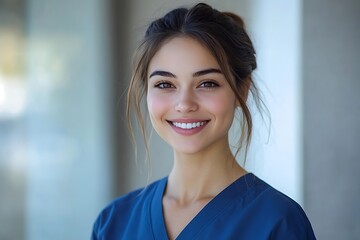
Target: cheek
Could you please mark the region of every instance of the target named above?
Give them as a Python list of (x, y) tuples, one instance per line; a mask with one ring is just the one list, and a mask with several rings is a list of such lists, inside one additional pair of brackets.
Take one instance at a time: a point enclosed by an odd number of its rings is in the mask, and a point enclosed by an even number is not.
[(234, 112), (236, 107), (236, 103), (235, 96), (232, 96), (232, 94), (226, 93), (220, 95), (215, 98), (213, 98), (209, 101), (208, 102), (208, 107), (212, 109), (210, 110), (215, 114), (220, 117), (227, 117), (232, 119), (234, 115)]
[(152, 122), (155, 122), (161, 120), (162, 117), (166, 112), (169, 106), (168, 105), (168, 101), (167, 101), (162, 98), (158, 96), (160, 95), (153, 93), (148, 93), (147, 100), (147, 105), (149, 114)]

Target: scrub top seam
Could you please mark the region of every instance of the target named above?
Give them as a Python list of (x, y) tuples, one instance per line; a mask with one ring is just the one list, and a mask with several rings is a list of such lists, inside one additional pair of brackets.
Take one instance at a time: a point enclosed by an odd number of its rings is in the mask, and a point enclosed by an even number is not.
[[(205, 225), (201, 228), (195, 236), (194, 239), (199, 239), (199, 236), (200, 238), (202, 232), (206, 229), (213, 223), (222, 215), (224, 214), (224, 212), (233, 206), (237, 204), (239, 204), (239, 202), (244, 201), (244, 198), (249, 194), (249, 190), (255, 185), (248, 185), (247, 181), (247, 177), (246, 175), (244, 176), (246, 187), (246, 189), (239, 200), (238, 198), (238, 201), (234, 202), (231, 200), (226, 200), (226, 206), (222, 208), (222, 210), (217, 214)], [(249, 173), (249, 175), (254, 175), (251, 173)], [(253, 178), (256, 179), (256, 178), (257, 177)], [(254, 183), (254, 180), (253, 181)]]
[[(201, 237), (201, 233), (204, 231), (213, 223), (222, 215), (223, 215), (225, 211), (241, 202), (250, 194), (250, 190), (255, 187), (256, 189), (255, 179), (256, 181), (256, 176), (251, 173), (250, 173), (244, 178), (245, 180), (246, 189), (243, 193), (241, 197), (241, 198), (238, 199), (238, 201), (234, 202), (230, 200), (225, 201), (227, 202), (226, 207), (225, 207), (208, 222), (208, 224), (204, 225), (198, 232), (195, 236), (194, 239), (198, 239)], [(252, 182), (252, 184), (248, 184), (247, 179), (248, 176), (250, 176), (252, 175), (255, 177), (251, 180)]]
[[(230, 201), (227, 201), (227, 206), (225, 207), (216, 215), (207, 223), (209, 224), (205, 224), (198, 232), (194, 237), (194, 239), (199, 239), (200, 236), (203, 231), (209, 227), (212, 223), (216, 221), (217, 218), (218, 220), (218, 217), (222, 215), (230, 206), (228, 206), (228, 205)], [(229, 205), (233, 205), (235, 204), (231, 204)]]

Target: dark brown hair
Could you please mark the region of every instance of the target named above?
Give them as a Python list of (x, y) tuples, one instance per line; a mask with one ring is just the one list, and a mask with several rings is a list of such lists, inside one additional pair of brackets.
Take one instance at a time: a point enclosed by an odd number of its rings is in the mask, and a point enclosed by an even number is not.
[(149, 153), (147, 135), (142, 107), (142, 100), (145, 95), (147, 90), (148, 66), (152, 58), (164, 43), (176, 37), (186, 36), (195, 39), (208, 49), (220, 65), (221, 70), (233, 91), (239, 103), (242, 113), (243, 118), (240, 122), (242, 130), (239, 139), (239, 143), (236, 154), (238, 154), (245, 141), (245, 156), (248, 149), (252, 134), (252, 128), (253, 126), (251, 112), (247, 105), (248, 93), (250, 92), (258, 108), (261, 108), (262, 102), (256, 84), (253, 82), (252, 73), (257, 67), (254, 47), (245, 29), (244, 23), (241, 17), (233, 13), (227, 12), (221, 12), (204, 3), (200, 3), (190, 8), (178, 8), (171, 11), (163, 17), (156, 20), (151, 23), (146, 32), (144, 38), (136, 52), (133, 73), (128, 92), (127, 99), (127, 118), (130, 130), (133, 130), (131, 118), (131, 112), (134, 110), (144, 138), (147, 153)]

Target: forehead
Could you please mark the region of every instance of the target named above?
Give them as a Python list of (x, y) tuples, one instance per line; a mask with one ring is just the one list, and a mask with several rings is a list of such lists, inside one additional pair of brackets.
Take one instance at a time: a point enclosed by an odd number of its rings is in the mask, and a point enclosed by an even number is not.
[(188, 37), (176, 37), (164, 43), (151, 60), (148, 68), (148, 72), (155, 70), (164, 70), (169, 71), (175, 74), (184, 74), (188, 73), (191, 74), (202, 69), (209, 68), (220, 68), (219, 64), (208, 49), (198, 41), (192, 38)]

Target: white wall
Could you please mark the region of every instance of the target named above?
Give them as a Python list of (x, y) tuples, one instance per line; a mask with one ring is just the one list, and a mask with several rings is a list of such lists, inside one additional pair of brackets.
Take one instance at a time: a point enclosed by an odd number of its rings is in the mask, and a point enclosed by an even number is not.
[(267, 1), (257, 0), (252, 2), (249, 26), (252, 38), (257, 52), (258, 68), (254, 75), (255, 79), (263, 92), (265, 103), (269, 110), (271, 119), (270, 139), (267, 126), (257, 113), (255, 119), (254, 136), (248, 168), (257, 174), (268, 182), (300, 203), (302, 203), (302, 140), (301, 119), (302, 115), (301, 82), (301, 0), (284, 1)]

